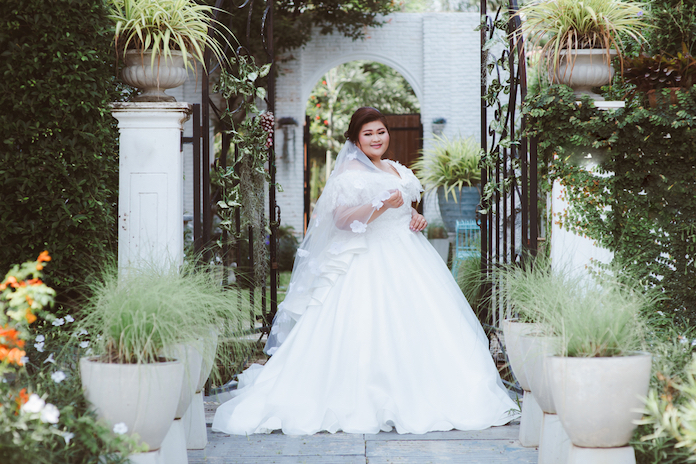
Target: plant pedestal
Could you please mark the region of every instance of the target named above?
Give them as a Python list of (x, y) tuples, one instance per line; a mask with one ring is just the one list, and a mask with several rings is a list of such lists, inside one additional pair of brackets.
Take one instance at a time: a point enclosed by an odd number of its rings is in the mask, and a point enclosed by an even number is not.
[(562, 425), (560, 420), (556, 414), (543, 413), (541, 433), (539, 448), (538, 464), (566, 464), (569, 451), (572, 444)]
[(540, 443), (540, 437), (542, 425), (543, 413), (533, 395), (530, 391), (525, 390), (522, 405), (522, 413), (520, 423), (519, 441), (523, 447), (537, 447)]
[(630, 446), (614, 448), (588, 448), (578, 447), (571, 444), (568, 454), (567, 464), (636, 464), (635, 453), (634, 449)]
[(207, 434), (204, 405), (204, 395), (202, 391), (198, 391), (195, 395), (186, 413), (182, 418), (185, 431), (187, 449), (192, 450), (200, 450), (205, 448), (208, 442), (207, 438)]
[(129, 462), (132, 464), (166, 464), (162, 456), (161, 450), (159, 450), (150, 452), (134, 454), (128, 456)]
[(119, 144), (119, 200), (118, 223), (118, 265), (120, 270), (138, 265), (143, 262), (160, 263), (165, 266), (178, 265), (183, 262), (183, 156), (181, 140), (183, 125), (191, 113), (191, 105), (184, 103), (145, 103), (120, 102), (112, 104), (112, 115), (117, 119), (120, 133)]
[(163, 463), (170, 464), (188, 464), (186, 437), (184, 425), (182, 419), (175, 419), (172, 424), (162, 444), (160, 451), (163, 459)]

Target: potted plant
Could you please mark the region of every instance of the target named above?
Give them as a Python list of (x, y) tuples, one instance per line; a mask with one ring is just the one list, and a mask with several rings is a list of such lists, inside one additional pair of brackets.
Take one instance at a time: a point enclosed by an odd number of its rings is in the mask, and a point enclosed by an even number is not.
[[(95, 355), (80, 359), (80, 371), (86, 398), (93, 404), (99, 417), (111, 424), (123, 424), (130, 434), (135, 434), (154, 451), (159, 449), (176, 416), (181, 397), (182, 385), (191, 391), (184, 394), (189, 401), (199, 383), (201, 357), (208, 360), (214, 347), (201, 341), (209, 340), (212, 327), (226, 340), (234, 340), (234, 336), (250, 326), (250, 315), (245, 311), (238, 310), (237, 295), (225, 290), (213, 275), (186, 265), (181, 271), (174, 266), (162, 269), (154, 265), (120, 271), (110, 267), (90, 288), (90, 295), (83, 308), (84, 317), (77, 329), (90, 333)], [(185, 355), (186, 359), (166, 358), (164, 354), (173, 350), (186, 353), (181, 347), (193, 346), (200, 353)], [(232, 362), (231, 357), (224, 355), (222, 361)]]
[(567, 296), (562, 304), (562, 310), (547, 318), (547, 323), (559, 337), (559, 353), (548, 360), (552, 396), (560, 419), (573, 444), (570, 450), (570, 462), (601, 462), (608, 459), (614, 462), (635, 462), (634, 450), (628, 445), (636, 426), (635, 421), (641, 418), (641, 398), (647, 396), (651, 372), (651, 354), (642, 351), (647, 326), (642, 315), (655, 301), (637, 283), (621, 278), (616, 271), (600, 274), (597, 282), (578, 282), (575, 286), (567, 288)]
[(643, 22), (644, 12), (640, 3), (620, 0), (537, 0), (521, 7), (518, 13), (522, 19), (522, 32), (533, 46), (538, 47), (542, 44), (540, 66), (543, 62), (548, 70), (551, 83), (559, 83), (571, 86), (577, 95), (588, 94), (598, 100), (603, 98), (592, 92), (591, 88), (609, 84), (614, 73), (611, 63), (613, 56), (623, 57), (624, 46), (622, 38), (628, 36), (638, 42), (645, 40), (640, 32)]
[[(165, 89), (178, 87), (184, 83), (187, 77), (187, 68), (195, 71), (194, 60), (206, 65), (204, 51), (206, 46), (220, 63), (226, 60), (222, 44), (209, 31), (216, 31), (215, 27), (219, 28), (226, 34), (232, 35), (226, 27), (212, 17), (215, 8), (192, 0), (110, 0), (110, 17), (115, 23), (114, 41), (117, 57), (126, 62), (121, 77), (128, 84), (143, 90), (141, 94), (133, 98), (134, 101), (175, 101), (173, 97), (164, 93)], [(224, 43), (226, 39), (220, 34)]]
[(677, 56), (659, 55), (651, 56), (643, 53), (635, 57), (625, 59), (623, 62), (625, 82), (635, 86), (632, 92), (645, 92), (650, 107), (657, 107), (663, 101), (668, 104), (678, 104), (677, 93), (683, 90), (691, 88), (696, 82), (696, 58), (689, 53), (686, 44), (682, 44), (683, 50)]
[(412, 166), (418, 178), (428, 191), (437, 189), (441, 215), (446, 229), (455, 231), (457, 219), (475, 219), (477, 206), (480, 200), (480, 193), (476, 185), (480, 182), (481, 176), (479, 164), (482, 154), (481, 145), (472, 137), (451, 139), (446, 136), (434, 136), (431, 147), (422, 151), (422, 155)]
[(432, 120), (432, 133), (437, 136), (443, 135), (442, 134), (446, 126), (447, 122), (445, 118), (437, 118)]

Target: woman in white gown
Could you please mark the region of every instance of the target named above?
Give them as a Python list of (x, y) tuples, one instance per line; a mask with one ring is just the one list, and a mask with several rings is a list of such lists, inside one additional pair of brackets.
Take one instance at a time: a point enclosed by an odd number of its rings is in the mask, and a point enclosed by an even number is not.
[(389, 146), (389, 132), (384, 117), (375, 108), (363, 107), (353, 115), (343, 150), (316, 206), (306, 236), (298, 250), (288, 294), (280, 306), (265, 351), (272, 355), (253, 382), (239, 391), (236, 397), (217, 408), (212, 430), (235, 434), (253, 434), (280, 429), (287, 434), (313, 434), (320, 431), (359, 433), (375, 433), (395, 428), (398, 433), (421, 433), (454, 429), (477, 430), (507, 423), (517, 415), (517, 407), (507, 394), (488, 350), (488, 341), (477, 319), (440, 256), (420, 232), (427, 224), (410, 204), (420, 198), (422, 187), (412, 171), (396, 162), (380, 159)]

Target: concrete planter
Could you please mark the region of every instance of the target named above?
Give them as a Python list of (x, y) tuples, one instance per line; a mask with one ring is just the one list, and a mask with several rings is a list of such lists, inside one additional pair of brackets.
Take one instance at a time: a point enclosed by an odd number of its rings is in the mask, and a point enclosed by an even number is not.
[(541, 426), (543, 414), (532, 393), (524, 368), (528, 352), (522, 349), (521, 337), (535, 330), (538, 324), (516, 322), (515, 320), (505, 320), (502, 325), (507, 355), (514, 374), (524, 391), (522, 406), (522, 413), (520, 421), (520, 428), (519, 439), (522, 446), (529, 447), (539, 446)]
[(143, 442), (147, 444), (152, 452), (159, 449), (173, 422), (180, 396), (184, 373), (184, 364), (178, 361), (147, 364), (120, 364), (99, 362), (94, 358), (81, 358), (80, 363), (80, 374), (86, 399), (93, 405), (99, 418), (105, 420), (112, 428), (114, 424), (123, 423), (128, 427), (128, 434), (137, 433)]
[(631, 356), (601, 358), (555, 357), (546, 358), (549, 365), (550, 383), (554, 404), (564, 428), (575, 446), (589, 448), (613, 448), (627, 446), (636, 426), (633, 421), (641, 418), (641, 413), (636, 411), (642, 408), (641, 397), (645, 397), (648, 392), (651, 370), (651, 354), (639, 353)]
[(141, 52), (137, 50), (128, 50), (124, 56), (125, 66), (121, 73), (121, 78), (125, 83), (143, 90), (141, 94), (133, 98), (132, 101), (143, 102), (172, 102), (176, 101), (174, 97), (166, 94), (164, 90), (181, 86), (187, 80), (187, 72), (183, 60), (183, 55), (181, 51), (172, 51), (172, 57), (166, 57), (159, 55), (155, 57), (154, 66), (151, 67), (152, 51)]
[[(610, 83), (614, 73), (611, 63), (607, 61), (606, 49), (581, 49), (579, 50), (573, 50), (569, 60), (567, 51), (560, 51), (561, 59), (555, 77), (552, 81), (570, 86), (574, 91), (577, 97), (584, 94), (591, 96), (594, 100), (604, 100), (601, 96), (591, 91), (592, 87), (599, 87)], [(617, 54), (615, 50), (611, 50), (609, 55), (613, 58)]]

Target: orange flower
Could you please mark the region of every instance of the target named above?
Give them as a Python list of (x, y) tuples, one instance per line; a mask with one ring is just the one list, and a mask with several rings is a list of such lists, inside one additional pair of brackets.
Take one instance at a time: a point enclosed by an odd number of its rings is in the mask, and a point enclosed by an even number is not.
[(8, 326), (10, 325), (6, 325), (0, 328), (0, 338), (3, 338), (15, 345), (20, 345), (18, 344), (23, 341), (18, 338), (19, 332), (15, 329)]
[(19, 394), (15, 399), (15, 401), (17, 405), (17, 409), (20, 409), (22, 405), (26, 403), (29, 399), (29, 395), (27, 393), (26, 388), (23, 388), (19, 393)]
[(40, 278), (35, 278), (26, 281), (28, 285), (40, 285), (43, 283)]
[(36, 321), (37, 317), (32, 313), (31, 308), (27, 308), (26, 311), (25, 317), (28, 323), (31, 324)]
[(23, 366), (22, 358), (26, 355), (25, 351), (21, 350), (17, 348), (12, 348), (9, 352), (7, 356), (8, 361), (13, 364), (13, 362), (19, 366)]
[(36, 266), (36, 270), (39, 271), (41, 271), (42, 270), (44, 266), (40, 264), (37, 264)]
[(51, 258), (49, 255), (47, 250), (46, 250), (42, 252), (37, 259), (37, 261), (42, 262), (47, 262), (51, 260)]

